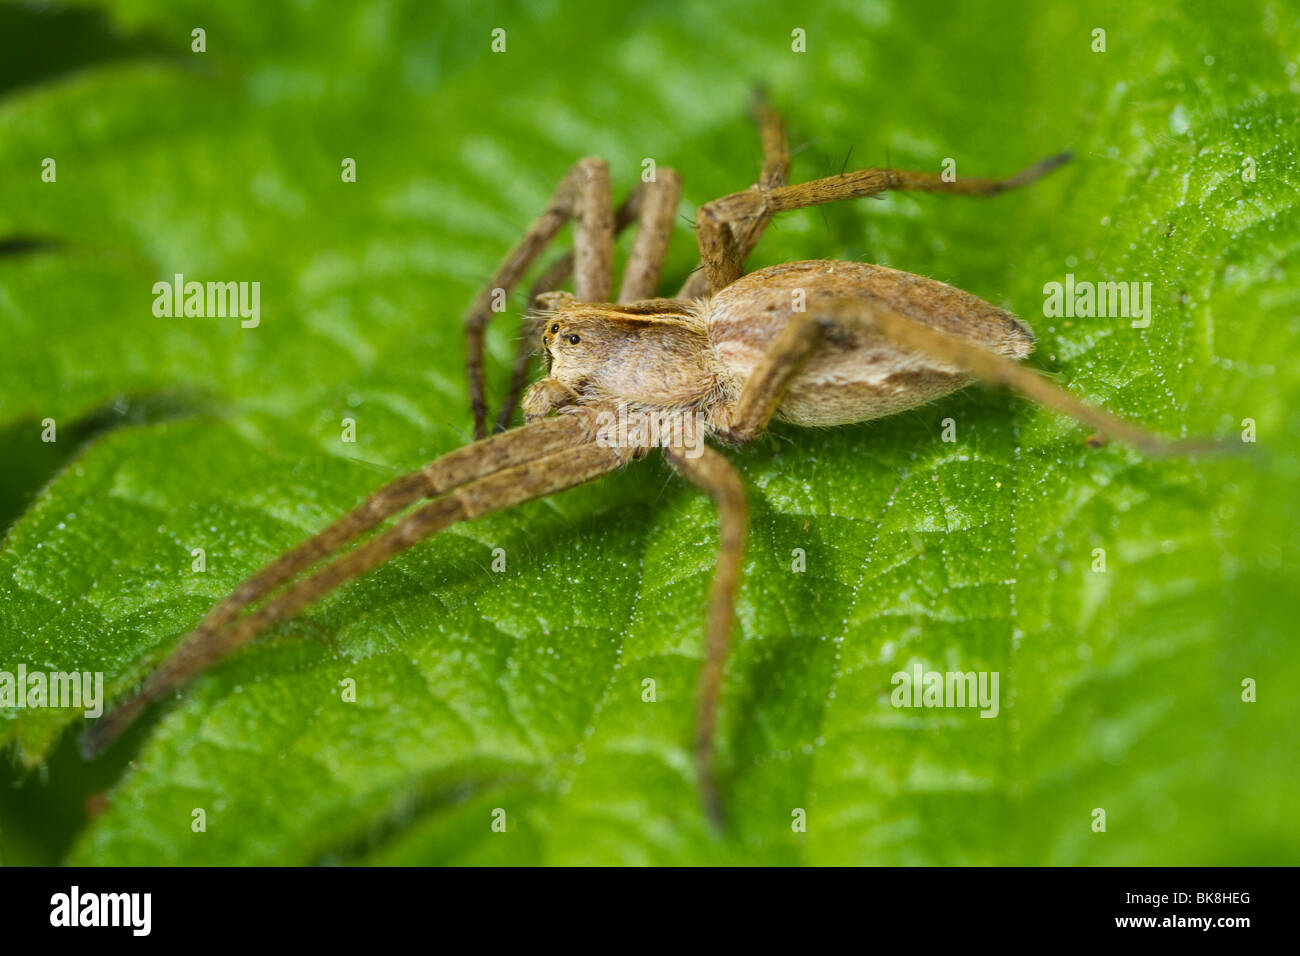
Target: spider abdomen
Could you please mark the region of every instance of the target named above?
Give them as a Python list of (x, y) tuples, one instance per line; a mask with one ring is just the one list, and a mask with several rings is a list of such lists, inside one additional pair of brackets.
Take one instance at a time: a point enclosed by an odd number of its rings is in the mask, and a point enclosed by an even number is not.
[[(720, 363), (743, 385), (782, 330), (802, 312), (815, 319), (820, 311), (830, 312), (830, 303), (846, 300), (866, 301), (1014, 360), (1030, 353), (1035, 339), (1029, 327), (1015, 316), (971, 294), (938, 281), (881, 266), (828, 260), (792, 262), (757, 270), (729, 285), (706, 303), (704, 316), (710, 343)], [(967, 384), (969, 378), (956, 367), (928, 355), (901, 347), (881, 334), (829, 325), (823, 340), (790, 385), (777, 411), (777, 417), (800, 425), (827, 426), (875, 419), (932, 401)]]

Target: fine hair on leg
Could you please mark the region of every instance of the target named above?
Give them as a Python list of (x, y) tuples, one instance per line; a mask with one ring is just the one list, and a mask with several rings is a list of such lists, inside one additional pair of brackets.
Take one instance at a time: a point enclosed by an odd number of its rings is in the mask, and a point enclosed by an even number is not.
[(734, 607), (743, 565), (743, 555), (748, 529), (748, 509), (743, 483), (738, 472), (723, 455), (707, 446), (701, 446), (702, 454), (693, 458), (680, 448), (665, 448), (665, 457), (676, 471), (712, 497), (718, 512), (719, 526), (718, 557), (709, 594), (703, 659), (698, 686), (695, 756), (703, 805), (711, 820), (720, 827), (724, 822), (724, 806), (718, 781), (716, 763), (717, 716), (735, 616)]

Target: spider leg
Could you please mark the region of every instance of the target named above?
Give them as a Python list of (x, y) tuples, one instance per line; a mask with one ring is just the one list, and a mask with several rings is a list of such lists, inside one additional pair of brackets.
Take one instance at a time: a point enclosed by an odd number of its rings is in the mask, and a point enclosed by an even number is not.
[(764, 431), (780, 405), (793, 379), (806, 364), (823, 340), (825, 332), (825, 320), (816, 312), (792, 313), (784, 328), (759, 359), (735, 402), (722, 410), (721, 420), (715, 425), (715, 431), (721, 439), (731, 443), (743, 443), (754, 439)]
[[(527, 308), (521, 315), (510, 384), (493, 429), (495, 433), (505, 432), (509, 428), (525, 387), (532, 360), (538, 349), (539, 324), (532, 310)], [(574, 250), (567, 250), (535, 280), (529, 291), (528, 302), (535, 303), (538, 295), (556, 290), (571, 277), (574, 265)], [(635, 217), (635, 209), (639, 207), (640, 195), (638, 190), (629, 195), (615, 212), (615, 235), (619, 234)]]
[[(345, 583), (447, 526), (561, 491), (604, 475), (620, 466), (633, 453), (596, 444), (591, 423), (570, 413), (456, 450), (382, 490), (360, 508), (250, 578), (190, 633), (146, 680), (140, 690), (88, 730), (82, 742), (83, 753), (92, 757), (120, 734), (149, 702), (159, 699), (226, 654)], [(286, 590), (253, 613), (237, 619), (239, 611), (383, 519), (378, 514), (390, 514), (421, 497), (442, 496)], [(328, 551), (316, 542), (327, 539)]]
[[(681, 183), (679, 174), (671, 168), (658, 169), (658, 181), (638, 184), (614, 212), (614, 232), (616, 236), (634, 222), (638, 223), (638, 236), (628, 260), (618, 302), (629, 302), (628, 289), (632, 277), (640, 277), (632, 291), (639, 291), (639, 284), (648, 283), (649, 292), (630, 298), (644, 298), (653, 294), (661, 273), (675, 218)], [(537, 349), (537, 329), (531, 313), (522, 315), (510, 385), (494, 427), (495, 432), (502, 432), (509, 428), (523, 392), (532, 358)], [(534, 283), (529, 294), (530, 303), (540, 294), (558, 289), (571, 275), (574, 267), (574, 251), (564, 252)]]
[(1010, 388), (1028, 398), (1109, 436), (1132, 445), (1153, 456), (1215, 454), (1242, 450), (1239, 445), (1207, 438), (1175, 439), (1156, 434), (1101, 408), (1085, 403), (1032, 368), (922, 323), (900, 312), (852, 300), (837, 300), (821, 314), (837, 323), (875, 329), (897, 344), (941, 360), (988, 384)]
[(202, 620), (186, 640), (200, 641), (204, 635), (220, 630), (243, 610), (295, 576), (420, 499), (433, 497), (482, 476), (570, 446), (591, 428), (589, 424), (570, 414), (542, 421), (526, 431), (522, 429), (459, 448), (415, 471), (396, 479), (371, 495), (367, 500), (323, 530), (282, 555), (244, 581)]
[(639, 210), (637, 235), (625, 267), (617, 303), (628, 303), (653, 297), (658, 286), (676, 218), (681, 188), (681, 178), (675, 170), (666, 167), (656, 170), (656, 179), (652, 182), (639, 184), (645, 192)]
[(575, 164), (559, 184), (548, 207), (531, 225), (472, 303), (464, 318), (467, 375), (476, 439), (485, 437), (487, 412), (483, 358), (485, 326), (493, 311), (493, 303), (501, 290), (507, 295), (568, 220), (575, 219), (574, 250), (575, 287), (578, 297), (587, 301), (607, 301), (610, 292), (613, 255), (613, 218), (608, 165), (601, 159), (588, 157)]
[(739, 474), (723, 455), (701, 444), (702, 453), (694, 458), (681, 448), (665, 447), (665, 457), (678, 473), (712, 496), (719, 514), (719, 549), (708, 605), (703, 665), (699, 677), (695, 754), (702, 800), (707, 814), (720, 827), (724, 822), (723, 804), (717, 778), (716, 763), (717, 715), (734, 619), (734, 606), (741, 573), (748, 526), (748, 512), (744, 486)]
[[(791, 162), (786, 132), (781, 114), (771, 106), (761, 89), (755, 94), (753, 104), (754, 117), (758, 125), (763, 153), (763, 165), (756, 188), (766, 190), (787, 185)], [(756, 217), (732, 225), (742, 260), (756, 247), (771, 219), (769, 215)], [(677, 294), (678, 298), (693, 299), (709, 295), (708, 277), (700, 263), (695, 269)]]
[(939, 174), (876, 168), (855, 171), (798, 184), (769, 188), (759, 187), (715, 199), (700, 208), (696, 222), (697, 238), (709, 290), (716, 293), (742, 276), (744, 262), (749, 250), (742, 241), (746, 224), (756, 220), (765, 223), (779, 212), (874, 195), (889, 190), (915, 190), (973, 196), (990, 196), (1031, 183), (1071, 159), (1070, 153), (1062, 153), (1042, 161), (1006, 179), (968, 178), (947, 182)]
[(1149, 431), (1107, 411), (1085, 403), (1035, 370), (879, 304), (842, 298), (823, 303), (805, 313), (795, 313), (754, 369), (733, 406), (724, 410), (722, 420), (715, 430), (719, 437), (732, 442), (750, 441), (765, 429), (778, 408), (792, 380), (815, 351), (831, 325), (877, 333), (903, 347), (926, 354), (988, 384), (1007, 387), (1107, 435), (1130, 444), (1152, 455), (1184, 455), (1241, 450), (1236, 446), (1211, 439), (1171, 439)]

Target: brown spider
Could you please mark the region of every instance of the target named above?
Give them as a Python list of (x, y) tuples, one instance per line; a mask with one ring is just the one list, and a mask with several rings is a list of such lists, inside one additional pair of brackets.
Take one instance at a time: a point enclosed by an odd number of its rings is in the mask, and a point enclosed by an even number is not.
[[(1020, 319), (974, 296), (934, 280), (878, 266), (836, 261), (794, 262), (743, 275), (743, 263), (777, 212), (904, 189), (987, 197), (1031, 182), (1070, 159), (1062, 153), (1005, 180), (974, 178), (947, 181), (937, 174), (872, 168), (788, 186), (789, 154), (781, 117), (761, 100), (755, 108), (765, 155), (756, 186), (707, 203), (699, 210), (696, 226), (701, 263), (675, 298), (654, 299), (678, 207), (680, 179), (670, 168), (638, 187), (614, 210), (607, 164), (596, 158), (581, 159), (562, 180), (549, 205), (503, 262), (465, 316), (469, 390), (477, 440), (383, 487), (352, 512), (252, 575), (211, 611), (129, 699), (87, 731), (82, 746), (88, 757), (102, 750), (144, 708), (268, 628), (448, 525), (537, 499), (609, 474), (659, 445), (672, 468), (714, 497), (719, 513), (719, 553), (708, 605), (695, 749), (703, 805), (716, 822), (723, 816), (714, 758), (716, 719), (747, 530), (747, 504), (741, 478), (725, 457), (670, 424), (687, 416), (707, 434), (729, 445), (752, 441), (774, 417), (802, 425), (838, 425), (881, 417), (936, 399), (976, 379), (1011, 387), (1104, 433), (1157, 453), (1203, 446), (1160, 438), (1101, 410), (1087, 406), (1017, 361), (1033, 350), (1033, 333)], [(483, 358), (484, 330), (494, 302), (503, 300), (569, 219), (574, 221), (574, 248), (543, 273), (533, 290), (539, 309), (524, 322), (538, 327), (549, 370), (522, 398), (527, 425), (506, 432), (520, 399), (536, 334), (524, 334), (495, 436), (487, 437)], [(242, 617), (242, 611), (422, 498), (430, 502)], [(615, 304), (609, 301), (615, 234), (635, 221), (639, 228)], [(650, 420), (614, 441), (605, 425), (615, 414)], [(575, 294), (553, 291), (573, 274)]]

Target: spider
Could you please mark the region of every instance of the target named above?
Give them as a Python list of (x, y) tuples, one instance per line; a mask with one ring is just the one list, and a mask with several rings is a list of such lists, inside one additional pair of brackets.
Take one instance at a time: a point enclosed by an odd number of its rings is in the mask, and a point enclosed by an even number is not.
[[(775, 417), (805, 427), (858, 423), (930, 402), (975, 380), (1010, 387), (1103, 433), (1154, 453), (1195, 451), (1199, 443), (1164, 439), (1081, 401), (1018, 362), (1034, 348), (1033, 332), (1025, 322), (977, 297), (935, 280), (880, 266), (838, 261), (797, 261), (744, 274), (744, 262), (777, 212), (903, 190), (986, 197), (1033, 182), (1070, 159), (1068, 152), (1046, 159), (1007, 179), (968, 178), (949, 181), (937, 174), (871, 167), (789, 186), (790, 153), (781, 116), (760, 97), (754, 108), (765, 158), (755, 186), (708, 202), (697, 211), (696, 230), (701, 263), (673, 298), (654, 298), (677, 213), (681, 179), (666, 167), (614, 209), (608, 164), (597, 158), (583, 158), (563, 177), (550, 202), (472, 303), (465, 317), (466, 367), (476, 440), (381, 488), (354, 510), (246, 579), (186, 636), (134, 694), (85, 732), (82, 751), (89, 757), (103, 750), (150, 702), (160, 699), (224, 656), (344, 584), (448, 526), (540, 498), (605, 476), (659, 447), (672, 469), (713, 497), (719, 514), (718, 558), (708, 600), (694, 749), (702, 807), (716, 823), (724, 819), (714, 752), (717, 717), (747, 531), (746, 495), (740, 476), (724, 455), (702, 442), (687, 445), (685, 429), (636, 427), (610, 441), (609, 416), (640, 416), (652, 426), (686, 415), (714, 440), (730, 446), (755, 440)], [(483, 360), (485, 326), (490, 316), (570, 219), (574, 246), (537, 279), (509, 390), (489, 438)], [(614, 237), (634, 222), (638, 229), (617, 295), (611, 302)], [(423, 498), (433, 500), (297, 582), (292, 580)], [(531, 356), (539, 342), (549, 371), (524, 392)], [(526, 424), (509, 429), (521, 398)], [(557, 291), (572, 275), (574, 293)]]

